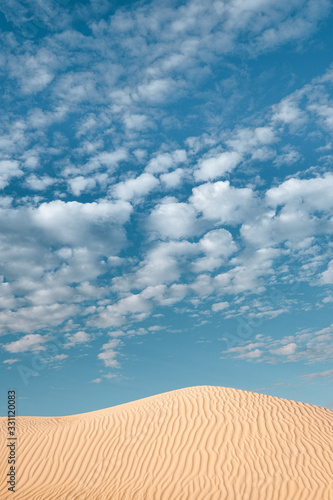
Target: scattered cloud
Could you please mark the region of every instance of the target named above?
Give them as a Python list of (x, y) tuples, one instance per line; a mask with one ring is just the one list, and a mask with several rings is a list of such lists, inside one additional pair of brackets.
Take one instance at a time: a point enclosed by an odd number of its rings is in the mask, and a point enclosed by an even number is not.
[[(177, 314), (182, 301), (188, 314), (206, 315), (205, 320), (236, 317), (242, 314), (253, 320), (273, 319), (296, 308), (296, 302), (264, 303), (263, 294), (278, 285), (288, 283), (296, 274), (315, 294), (333, 282), (332, 246), (327, 240), (332, 233), (333, 179), (331, 172), (332, 94), (333, 68), (309, 81), (306, 73), (287, 77), (285, 71), (272, 66), (263, 73), (260, 57), (286, 47), (304, 61), (309, 47), (317, 45), (312, 36), (331, 11), (329, 0), (282, 1), (226, 2), (192, 0), (164, 5), (156, 1), (117, 8), (98, 0), (69, 9), (64, 2), (22, 2), (12, 0), (1, 9), (8, 25), (4, 32), (0, 68), (2, 75), (3, 105), (1, 125), (0, 198), (0, 332), (21, 337), (2, 346), (4, 351), (13, 353), (43, 351), (47, 342), (65, 331), (65, 348), (78, 348), (94, 339), (89, 328), (98, 329), (101, 336), (115, 332), (97, 355), (106, 367), (119, 368), (120, 337), (157, 331), (143, 323), (166, 306), (169, 314)], [(298, 333), (282, 339), (266, 338), (232, 348), (226, 355), (261, 362), (277, 362), (330, 359), (330, 332)], [(56, 354), (51, 360), (60, 362), (70, 354)], [(323, 308), (330, 304), (330, 298), (319, 299)], [(2, 361), (9, 366), (15, 358)]]
[(293, 335), (288, 336), (278, 339), (274, 339), (271, 337), (259, 334), (255, 338), (257, 342), (250, 341), (242, 342), (236, 347), (233, 347), (223, 351), (224, 356), (229, 357), (245, 359), (250, 358), (259, 358), (258, 353), (258, 348), (260, 348), (260, 358), (258, 361), (269, 363), (292, 362), (303, 361), (309, 364), (323, 362), (332, 361), (333, 357), (333, 350), (332, 346), (333, 334), (333, 325), (317, 331), (302, 330)]
[(16, 341), (11, 342), (2, 346), (8, 352), (13, 353), (17, 353), (29, 351), (40, 351), (45, 349), (44, 344), (50, 340), (50, 337), (46, 336), (43, 336), (39, 334), (28, 334)]
[(212, 311), (215, 312), (221, 311), (224, 310), (229, 307), (229, 303), (227, 302), (219, 302), (212, 305)]
[(121, 182), (113, 187), (112, 190), (113, 195), (118, 198), (124, 200), (139, 199), (147, 194), (158, 186), (159, 182), (152, 174), (146, 173), (142, 173), (139, 177), (131, 179)]
[(6, 359), (2, 362), (5, 364), (6, 364), (10, 365), (15, 363), (19, 361), (19, 359), (17, 358), (13, 358), (9, 359)]
[(97, 384), (102, 382), (102, 378), (97, 378), (92, 380), (91, 379), (90, 383), (95, 383)]
[(63, 346), (66, 348), (72, 347), (78, 344), (86, 343), (90, 341), (92, 337), (91, 336), (91, 335), (83, 331), (79, 331), (74, 334), (67, 334), (66, 336), (68, 340), (66, 344)]
[(120, 365), (117, 359), (116, 361), (116, 356), (118, 355), (118, 351), (116, 349), (124, 345), (122, 341), (118, 339), (114, 338), (115, 339), (112, 339), (102, 346), (102, 351), (98, 356), (99, 359), (101, 359), (106, 367), (118, 368), (121, 366)]
[(331, 260), (328, 264), (328, 269), (321, 274), (321, 279), (322, 283), (327, 284), (333, 284), (333, 260)]
[(202, 160), (197, 171), (196, 170), (195, 175), (196, 179), (204, 181), (211, 180), (221, 177), (226, 173), (234, 169), (241, 161), (241, 157), (239, 153), (235, 151), (228, 151), (220, 154), (214, 157)]
[(255, 203), (254, 194), (252, 188), (238, 188), (231, 186), (229, 181), (219, 181), (214, 183), (206, 183), (194, 188), (191, 196), (189, 200), (193, 206), (205, 219), (222, 224), (236, 225), (245, 220), (248, 216), (250, 211), (254, 209)]
[(329, 369), (331, 370), (325, 370), (325, 371), (308, 374), (302, 376), (303, 379), (307, 380), (311, 380), (319, 378), (332, 378), (333, 376), (333, 369)]

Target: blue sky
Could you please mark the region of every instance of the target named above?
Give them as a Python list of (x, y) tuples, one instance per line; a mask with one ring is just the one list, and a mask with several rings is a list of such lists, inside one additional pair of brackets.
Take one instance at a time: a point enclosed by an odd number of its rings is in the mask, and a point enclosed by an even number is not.
[(48, 0), (7, 0), (0, 13), (1, 49), (0, 222), (0, 339), (1, 413), (5, 414), (6, 390), (16, 388), (20, 415), (61, 415), (93, 410), (192, 385), (219, 385), (254, 391), (333, 408), (332, 384), (333, 374), (333, 245), (333, 137), (332, 3), (327, 0), (210, 0), (131, 2)]

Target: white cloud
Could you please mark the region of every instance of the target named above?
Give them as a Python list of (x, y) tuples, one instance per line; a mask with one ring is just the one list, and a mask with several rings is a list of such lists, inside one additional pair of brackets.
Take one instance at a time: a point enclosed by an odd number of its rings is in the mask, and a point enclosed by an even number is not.
[(6, 364), (10, 365), (19, 361), (19, 359), (17, 358), (10, 358), (12, 359), (7, 359), (2, 362), (5, 364)]
[(37, 176), (33, 174), (31, 175), (25, 179), (25, 182), (29, 189), (35, 190), (38, 191), (43, 191), (57, 182), (57, 180), (48, 176), (37, 177)]
[[(76, 171), (79, 173), (83, 172), (87, 174), (99, 169), (102, 165), (102, 167), (107, 167), (108, 171), (112, 172), (116, 170), (120, 163), (128, 159), (128, 152), (126, 148), (121, 147), (111, 151), (102, 151), (95, 155), (91, 157), (87, 163), (81, 168)], [(98, 143), (95, 145), (85, 143), (86, 147), (88, 147), (88, 151), (89, 153), (92, 146), (93, 148), (100, 147), (103, 143)]]
[(65, 320), (78, 313), (78, 309), (76, 305), (72, 304), (62, 304), (54, 303), (49, 305), (41, 305), (30, 307), (22, 307), (17, 310), (18, 311), (6, 310), (0, 312), (0, 332), (3, 333), (9, 330), (15, 332), (30, 332), (45, 328), (49, 328), (57, 326), (64, 322)]
[(234, 294), (249, 291), (255, 291), (259, 292), (264, 290), (264, 283), (260, 280), (265, 276), (270, 275), (273, 271), (273, 260), (280, 255), (280, 250), (272, 248), (262, 248), (248, 255), (239, 255), (232, 260), (232, 264), (235, 266), (229, 270), (216, 275), (213, 280), (214, 288), (221, 293), (230, 293)]
[(291, 165), (297, 162), (301, 159), (301, 156), (299, 152), (291, 147), (284, 147), (283, 150), (282, 154), (278, 155), (275, 159), (273, 163), (277, 166), (286, 165)]
[(109, 379), (117, 378), (120, 376), (117, 374), (112, 373), (108, 373), (104, 375), (104, 378)]
[(287, 355), (294, 354), (297, 349), (297, 345), (294, 343), (289, 343), (280, 348), (271, 350), (272, 355), (273, 354), (282, 355)]
[(103, 345), (102, 347), (103, 351), (99, 353), (98, 358), (102, 360), (104, 363), (104, 365), (108, 367), (119, 368), (119, 362), (115, 359), (119, 352), (115, 350), (115, 349), (123, 345), (123, 342), (118, 339), (113, 339), (108, 342), (108, 343)]
[[(68, 347), (89, 341), (85, 332), (76, 332), (87, 324), (104, 328), (142, 320), (151, 315), (154, 305), (173, 306), (191, 293), (193, 302), (213, 294), (214, 301), (228, 293), (259, 292), (280, 277), (274, 263), (278, 257), (296, 255), (302, 273), (316, 264), (323, 285), (332, 283), (331, 265), (322, 273), (328, 254), (320, 260), (317, 237), (330, 230), (332, 183), (328, 175), (304, 180), (292, 178), (269, 190), (263, 200), (265, 174), (259, 177), (260, 162), (271, 158), (274, 165), (296, 164), (299, 157), (293, 146), (284, 149), (278, 142), (286, 132), (308, 133), (300, 125), (318, 123), (322, 134), (332, 127), (332, 104), (328, 97), (329, 73), (277, 103), (260, 127), (260, 120), (267, 110), (254, 116), (249, 86), (244, 94), (233, 78), (219, 77), (221, 62), (230, 74), (234, 70), (224, 56), (236, 53), (246, 62), (246, 57), (296, 39), (303, 40), (325, 14), (328, 3), (323, 0), (284, 0), (277, 5), (271, 0), (229, 2), (189, 0), (177, 6), (153, 2), (116, 9), (110, 18), (100, 18), (95, 5), (80, 8), (80, 20), (86, 19), (93, 34), (77, 32), (70, 13), (54, 17), (49, 34), (18, 45), (6, 34), (1, 61), (7, 61), (11, 82), (5, 88), (8, 121), (3, 121), (0, 145), (4, 159), (0, 164), (0, 187), (12, 189), (14, 178), (20, 188), (40, 191), (37, 196), (20, 197), (19, 193), (1, 201), (0, 224), (0, 249), (4, 281), (0, 283), (1, 331), (35, 332), (39, 328), (57, 328), (68, 319), (77, 324), (68, 335)], [(26, 22), (34, 12), (12, 0), (13, 8), (3, 7), (13, 23)], [(133, 213), (134, 234), (148, 230), (125, 257), (117, 256), (133, 235), (127, 225)], [(108, 345), (99, 358), (116, 366), (115, 346)], [(284, 311), (283, 307), (256, 310), (257, 316), (272, 317)], [(195, 181), (212, 181), (227, 174), (232, 182), (208, 182), (193, 188), (192, 197), (186, 198)], [(245, 356), (263, 359), (265, 349), (253, 348)], [(313, 143), (313, 152), (326, 135), (306, 135)], [(80, 203), (67, 200), (83, 195), (94, 203)], [(54, 11), (49, 1), (34, 13)], [(162, 197), (179, 186), (178, 199)], [(238, 78), (248, 82), (247, 63)], [(212, 305), (213, 311), (224, 310), (224, 301)], [(233, 171), (241, 161), (240, 176), (233, 179)], [(316, 163), (304, 156), (305, 168)], [(258, 84), (268, 78), (268, 73), (255, 79)], [(284, 253), (273, 247), (285, 242)], [(234, 131), (228, 130), (234, 120), (238, 125)], [(223, 226), (233, 225), (232, 235)], [(282, 178), (284, 169), (275, 172)], [(286, 349), (278, 344), (271, 349)], [(40, 94), (31, 102), (31, 94)], [(18, 180), (28, 170), (26, 179)], [(323, 172), (315, 165), (314, 172)], [(243, 224), (239, 235), (237, 225)]]
[(198, 252), (196, 245), (186, 241), (171, 241), (157, 244), (148, 251), (146, 256), (133, 275), (119, 277), (114, 280), (114, 288), (121, 290), (127, 290), (132, 288), (143, 289), (149, 286), (162, 285), (176, 283), (185, 269), (183, 265), (186, 260), (192, 255)]
[(136, 98), (142, 99), (149, 102), (156, 103), (162, 102), (166, 100), (171, 93), (176, 90), (177, 84), (175, 81), (170, 78), (164, 78), (162, 79), (155, 79), (143, 84), (139, 85), (137, 89), (137, 94)]
[(28, 94), (39, 92), (47, 87), (54, 78), (54, 71), (59, 64), (56, 57), (51, 52), (44, 48), (42, 48), (34, 54), (28, 52), (18, 57), (11, 57), (9, 61), (10, 76), (18, 79), (23, 93)]
[(50, 359), (50, 363), (51, 362), (63, 361), (63, 360), (68, 358), (68, 355), (64, 354), (59, 354), (54, 356)]
[(221, 266), (227, 259), (231, 255), (236, 251), (237, 247), (233, 240), (231, 233), (224, 229), (216, 229), (218, 230), (213, 230), (205, 234), (198, 243), (199, 250), (205, 253), (205, 257), (200, 258), (193, 263), (193, 269), (197, 272), (201, 272), (215, 269)]
[(254, 349), (254, 350), (244, 354), (243, 357), (243, 358), (247, 358), (254, 359), (258, 358), (263, 354), (261, 350), (258, 349)]
[(299, 242), (306, 240), (316, 232), (317, 222), (315, 218), (310, 218), (307, 214), (300, 210), (281, 210), (277, 217), (268, 211), (261, 216), (254, 220), (243, 224), (240, 231), (241, 235), (247, 243), (259, 248), (269, 246), (273, 246), (284, 241), (288, 241), (288, 246), (292, 247)]
[(148, 173), (144, 173), (139, 176), (135, 178), (124, 181), (117, 184), (113, 187), (111, 191), (114, 196), (121, 199), (125, 200), (129, 200), (143, 197), (159, 185), (158, 179), (152, 175)]
[(199, 164), (199, 168), (195, 172), (195, 176), (197, 180), (213, 180), (224, 175), (227, 172), (229, 172), (235, 168), (240, 162), (242, 158), (238, 152), (234, 151), (227, 151), (215, 156), (202, 160)]
[(209, 220), (216, 221), (222, 224), (236, 224), (247, 218), (253, 209), (255, 204), (253, 192), (251, 188), (236, 188), (230, 185), (230, 181), (220, 181), (213, 183), (207, 183), (193, 189), (193, 193), (189, 200), (198, 212), (202, 212), (204, 218)]
[(333, 260), (331, 260), (328, 265), (328, 269), (321, 274), (321, 279), (322, 283), (327, 284), (333, 284)]
[(164, 183), (167, 188), (170, 189), (175, 188), (181, 185), (182, 179), (184, 177), (185, 173), (183, 169), (179, 168), (171, 172), (163, 174), (160, 176), (160, 180)]
[[(314, 236), (330, 232), (329, 216), (332, 212), (333, 202), (330, 193), (333, 188), (333, 176), (327, 173), (323, 176), (307, 179), (290, 178), (276, 187), (271, 188), (266, 192), (265, 201), (267, 208), (262, 207), (262, 214), (255, 219), (244, 223), (240, 231), (242, 236), (246, 242), (258, 247), (275, 245), (285, 241), (287, 247), (297, 250), (308, 247), (313, 243)], [(275, 210), (269, 210), (270, 206)]]
[[(268, 28), (258, 37), (258, 47), (264, 50), (273, 46), (278, 46), (288, 41), (306, 38), (315, 30), (317, 25), (323, 17), (327, 15), (330, 9), (330, 4), (328, 0), (309, 0), (306, 2), (302, 2), (302, 6), (298, 15), (287, 17), (281, 20), (276, 26)], [(294, 6), (292, 2), (284, 4), (291, 10)]]
[(86, 101), (95, 100), (98, 96), (95, 86), (96, 85), (94, 73), (83, 71), (81, 72), (77, 70), (76, 72), (69, 72), (58, 78), (53, 89), (56, 96), (63, 102), (68, 103), (72, 106)]
[[(265, 127), (249, 128), (241, 128), (237, 130), (233, 137), (227, 140), (226, 143), (236, 152), (240, 155), (252, 153), (252, 154), (262, 147), (272, 144), (276, 141), (275, 132), (273, 128), (269, 126), (263, 126)], [(235, 156), (234, 159), (238, 159)]]
[(64, 347), (67, 348), (75, 346), (75, 345), (89, 342), (91, 339), (91, 335), (83, 331), (79, 331), (74, 334), (68, 334), (66, 335), (68, 340)]
[(171, 153), (160, 153), (150, 160), (145, 170), (147, 172), (153, 174), (166, 172), (172, 168), (174, 169), (177, 166), (186, 162), (187, 160), (187, 155), (185, 150), (181, 149), (177, 149)]
[(23, 175), (23, 171), (21, 170), (19, 166), (19, 162), (15, 160), (1, 160), (0, 163), (0, 189), (2, 189), (9, 185), (9, 184), (13, 178), (21, 177)]
[(50, 340), (50, 337), (37, 334), (29, 334), (24, 336), (20, 339), (9, 343), (4, 345), (3, 346), (5, 350), (12, 353), (16, 353), (30, 351), (40, 351), (46, 348), (42, 345)]
[(131, 294), (126, 297), (111, 305), (108, 305), (103, 308), (99, 308), (97, 317), (91, 320), (89, 324), (103, 328), (116, 327), (123, 325), (128, 320), (142, 320), (148, 317), (152, 307), (152, 304), (141, 295), (143, 294)]
[(297, 93), (293, 96), (293, 95), (287, 97), (283, 99), (277, 104), (272, 107), (273, 113), (272, 120), (278, 124), (280, 123), (290, 125), (292, 125), (294, 129), (298, 128), (306, 122), (307, 118), (306, 114), (298, 105), (297, 98), (298, 96)]
[(151, 125), (147, 116), (143, 114), (137, 114), (131, 113), (133, 114), (128, 114), (124, 115), (123, 120), (126, 128), (129, 132), (136, 131), (142, 131), (150, 127)]
[(59, 242), (82, 246), (86, 245), (88, 235), (99, 243), (103, 237), (101, 229), (107, 225), (108, 227), (108, 239), (114, 234), (114, 242), (115, 246), (120, 246), (122, 237), (120, 232), (117, 228), (128, 220), (133, 208), (128, 202), (120, 200), (116, 202), (104, 201), (88, 203), (70, 202), (55, 200), (48, 203), (43, 203), (36, 209), (31, 210), (31, 216), (34, 224), (55, 240)]
[(252, 360), (252, 359), (257, 360), (257, 359), (262, 357), (263, 353), (263, 351), (257, 348), (262, 346), (262, 343), (259, 342), (253, 343), (252, 342), (247, 345), (230, 348), (227, 350), (223, 352), (232, 356), (236, 358)]
[(227, 302), (219, 302), (212, 305), (212, 311), (215, 312), (221, 311), (229, 307), (229, 303)]
[(307, 363), (315, 363), (329, 361), (333, 361), (333, 325), (329, 326), (318, 331), (304, 330), (299, 331), (292, 335), (278, 339), (273, 339), (272, 337), (263, 335), (257, 336), (259, 341), (256, 345), (251, 341), (241, 342), (239, 346), (222, 351), (225, 355), (233, 357), (244, 357), (244, 353), (250, 351), (255, 347), (259, 347), (262, 352), (259, 361), (271, 363), (303, 361)]
[(326, 370), (321, 372), (317, 372), (309, 374), (303, 375), (302, 378), (308, 380), (316, 379), (317, 378), (329, 378), (333, 377), (333, 369), (329, 369), (331, 370)]
[(269, 189), (266, 194), (267, 203), (271, 206), (276, 207), (279, 205), (288, 205), (295, 209), (300, 206), (304, 206), (305, 209), (310, 211), (317, 210), (328, 210), (333, 208), (333, 199), (331, 195), (333, 188), (333, 175), (328, 173), (322, 177), (318, 177), (310, 179), (303, 179), (291, 178), (276, 187)]
[(68, 184), (72, 193), (76, 196), (80, 196), (82, 192), (93, 189), (96, 185), (96, 183), (95, 179), (91, 178), (86, 178), (82, 176), (78, 176), (76, 177), (68, 180)]
[(318, 115), (321, 120), (323, 126), (329, 129), (329, 130), (333, 130), (333, 103), (332, 102), (328, 103), (322, 104), (317, 103), (308, 105), (308, 109)]
[(193, 235), (197, 232), (196, 219), (196, 213), (192, 206), (186, 203), (179, 203), (175, 198), (171, 197), (169, 198), (165, 198), (162, 203), (156, 206), (151, 213), (149, 217), (148, 224), (149, 229), (158, 233), (161, 238), (173, 238), (178, 239)]

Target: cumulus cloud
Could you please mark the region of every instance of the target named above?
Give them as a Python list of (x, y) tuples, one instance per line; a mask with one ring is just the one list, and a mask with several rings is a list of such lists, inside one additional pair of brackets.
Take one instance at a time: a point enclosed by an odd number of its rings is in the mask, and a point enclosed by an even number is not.
[(200, 258), (193, 263), (193, 267), (196, 272), (210, 271), (218, 268), (236, 251), (237, 247), (230, 232), (224, 229), (211, 230), (203, 236), (198, 243), (199, 250), (203, 252), (205, 256)]
[[(195, 306), (209, 297), (212, 313), (238, 314), (226, 294), (241, 295), (248, 308), (247, 293), (262, 293), (265, 288), (297, 271), (303, 278), (317, 272), (316, 286), (332, 284), (331, 253), (320, 238), (332, 232), (332, 175), (324, 172), (331, 159), (314, 157), (332, 129), (331, 70), (292, 94), (280, 78), (282, 100), (272, 105), (272, 94), (265, 96), (266, 108), (253, 111), (259, 101), (257, 85), (269, 76), (261, 74), (250, 89), (247, 59), (291, 41), (303, 41), (329, 12), (327, 0), (283, 1), (277, 6), (270, 0), (247, 2), (186, 1), (180, 5), (155, 2), (114, 9), (109, 17), (100, 15), (108, 10), (107, 2), (89, 2), (73, 15), (60, 5), (45, 2), (38, 7), (13, 0), (3, 8), (7, 21), (20, 28), (31, 19), (40, 19), (51, 32), (21, 43), (6, 33), (0, 63), (7, 62), (8, 72), (3, 94), (4, 119), (1, 123), (0, 148), (4, 156), (0, 163), (0, 188), (7, 190), (0, 201), (1, 305), (0, 332), (30, 334), (7, 345), (14, 349), (43, 350), (45, 337), (34, 332), (43, 329), (68, 331), (66, 347), (80, 347), (93, 338), (83, 330), (89, 326), (103, 330), (133, 323), (134, 335), (148, 331), (134, 326), (152, 315), (156, 306), (173, 306), (189, 298)], [(302, 341), (296, 337), (282, 343), (272, 341), (233, 352), (251, 361), (302, 359)], [(117, 350), (122, 344), (107, 343), (98, 357), (107, 366), (118, 367)], [(258, 317), (275, 317), (287, 308), (278, 306), (254, 311)], [(235, 53), (246, 62), (235, 78), (232, 57)], [(90, 27), (83, 35), (72, 22), (77, 14)], [(285, 275), (277, 263), (279, 258), (291, 259)], [(301, 141), (313, 144), (313, 158), (309, 159)], [(65, 353), (53, 357), (54, 363), (65, 358)], [(297, 173), (300, 158), (305, 171)], [(271, 166), (279, 167), (270, 179)]]
[(20, 83), (21, 89), (24, 94), (31, 94), (39, 92), (47, 87), (54, 78), (55, 70), (59, 64), (59, 62), (53, 53), (45, 48), (42, 48), (34, 54), (30, 53), (23, 54), (17, 57), (11, 57), (9, 62), (10, 76), (17, 79)]
[(300, 249), (310, 245), (313, 241), (313, 235), (330, 233), (330, 215), (332, 211), (332, 202), (329, 194), (332, 187), (332, 176), (328, 173), (323, 176), (307, 179), (291, 178), (277, 186), (267, 190), (265, 197), (266, 208), (262, 208), (262, 214), (252, 221), (245, 221), (240, 231), (243, 238), (248, 242), (258, 247), (273, 245), (286, 241), (289, 248)]
[(40, 351), (45, 349), (44, 344), (50, 340), (50, 337), (46, 336), (43, 336), (39, 334), (29, 334), (24, 336), (20, 339), (16, 341), (11, 342), (3, 346), (6, 351), (13, 353), (17, 353), (29, 351)]
[(114, 196), (123, 200), (129, 200), (143, 197), (158, 186), (159, 182), (157, 178), (152, 175), (148, 173), (144, 173), (136, 178), (131, 179), (121, 182), (112, 188), (112, 192)]
[(91, 335), (83, 331), (79, 331), (74, 334), (67, 334), (67, 338), (68, 340), (64, 347), (67, 348), (75, 346), (75, 345), (89, 342), (91, 339)]
[(152, 231), (156, 231), (162, 238), (173, 238), (178, 239), (190, 236), (197, 232), (196, 217), (196, 213), (193, 207), (186, 203), (179, 203), (175, 198), (171, 197), (163, 200), (163, 202), (155, 207), (149, 217), (148, 226)]
[(251, 343), (245, 346), (239, 346), (231, 348), (226, 351), (225, 352), (233, 357), (248, 360), (256, 360), (262, 356), (263, 352), (262, 350), (258, 349), (258, 346), (261, 347), (262, 343)]
[(68, 358), (68, 355), (64, 354), (59, 354), (55, 355), (52, 359), (52, 361), (63, 361), (63, 360)]
[(57, 180), (48, 176), (37, 177), (36, 175), (32, 174), (30, 176), (25, 179), (25, 182), (28, 187), (32, 190), (37, 191), (43, 191), (51, 186), (57, 182)]
[(333, 369), (329, 369), (331, 370), (326, 370), (321, 372), (317, 372), (309, 374), (303, 375), (302, 378), (306, 380), (311, 380), (319, 378), (329, 378), (333, 377)]
[(186, 162), (187, 160), (187, 155), (185, 149), (178, 149), (170, 153), (160, 153), (153, 157), (149, 162), (145, 170), (147, 172), (153, 174), (164, 173), (171, 169), (175, 169), (175, 167)]
[(95, 179), (91, 178), (86, 178), (82, 176), (78, 176), (68, 180), (68, 184), (72, 193), (77, 196), (80, 196), (82, 192), (93, 189), (96, 185), (96, 183)]
[(213, 287), (221, 293), (228, 293), (235, 294), (248, 291), (264, 291), (264, 284), (262, 278), (271, 274), (274, 259), (281, 254), (279, 250), (272, 248), (263, 248), (252, 253), (247, 256), (241, 255), (233, 259), (234, 267), (227, 271), (217, 274), (213, 279)]
[(97, 378), (92, 380), (91, 379), (90, 383), (95, 383), (97, 384), (102, 382), (102, 378)]
[(149, 102), (156, 103), (160, 102), (164, 102), (169, 95), (181, 84), (175, 81), (170, 78), (160, 78), (158, 79), (154, 79), (139, 85), (136, 92), (136, 95), (134, 95), (134, 99), (142, 99)]
[(307, 119), (307, 115), (299, 106), (297, 100), (297, 93), (296, 95), (287, 97), (283, 99), (277, 104), (272, 107), (273, 111), (273, 115), (272, 118), (273, 122), (286, 124), (288, 125), (292, 125), (294, 129), (299, 127), (304, 124)]
[(196, 245), (186, 241), (169, 241), (159, 243), (149, 249), (143, 260), (133, 272), (127, 275), (115, 278), (113, 281), (114, 289), (121, 291), (128, 291), (132, 289), (137, 289), (142, 290), (149, 286), (168, 285), (177, 282), (184, 271), (185, 271), (184, 264), (190, 257), (198, 252)]
[(305, 210), (312, 211), (318, 210), (323, 211), (333, 209), (333, 201), (330, 195), (333, 187), (333, 175), (328, 173), (323, 176), (310, 179), (303, 179), (291, 178), (276, 187), (269, 189), (266, 194), (267, 203), (272, 207), (276, 207), (280, 205), (285, 205), (290, 206), (294, 209), (301, 206), (304, 206)]
[(274, 350), (274, 349), (270, 351), (274, 354), (281, 355), (287, 355), (294, 354), (297, 348), (297, 345), (294, 343), (290, 343), (285, 345), (284, 346)]
[(333, 284), (333, 260), (331, 260), (328, 265), (328, 269), (321, 274), (321, 279), (322, 283), (327, 284)]
[(183, 178), (185, 174), (184, 170), (180, 168), (177, 169), (171, 172), (160, 175), (160, 179), (165, 186), (169, 189), (175, 188), (180, 186)]
[[(226, 141), (228, 145), (234, 149), (238, 154), (238, 155), (255, 153), (261, 148), (271, 144), (275, 142), (276, 138), (274, 129), (270, 126), (262, 126), (264, 127), (248, 128), (241, 128), (237, 130), (235, 134), (231, 138)], [(234, 160), (240, 157), (233, 156)]]
[(9, 184), (13, 178), (21, 177), (23, 174), (23, 172), (19, 165), (19, 162), (15, 160), (1, 160), (0, 163), (0, 189), (4, 189), (5, 187), (9, 185)]
[(228, 151), (222, 153), (217, 156), (202, 160), (197, 171), (195, 172), (195, 176), (197, 180), (201, 180), (205, 181), (209, 180), (213, 180), (224, 175), (227, 172), (231, 171), (239, 164), (241, 160), (241, 156), (238, 152), (234, 151)]
[[(333, 358), (333, 350), (332, 346), (333, 334), (333, 325), (331, 325), (318, 331), (305, 330), (301, 330), (292, 335), (287, 336), (279, 339), (274, 339), (270, 336), (258, 335), (256, 337), (257, 342), (249, 341), (241, 342), (239, 346), (228, 349), (222, 352), (226, 357), (247, 358), (251, 358), (251, 354), (259, 347), (261, 352), (259, 361), (271, 363), (303, 361), (310, 364), (320, 362), (331, 361)], [(258, 356), (253, 355), (254, 359)]]
[(121, 232), (116, 228), (127, 222), (132, 211), (132, 206), (126, 201), (111, 202), (106, 200), (92, 203), (66, 202), (59, 200), (55, 200), (47, 203), (43, 203), (36, 208), (31, 210), (31, 217), (34, 224), (59, 243), (85, 246), (85, 242), (88, 234), (97, 241), (100, 241), (103, 234), (101, 230), (107, 224), (109, 227), (109, 239), (114, 232), (114, 244), (117, 248), (122, 237)]
[(238, 223), (247, 218), (250, 211), (254, 210), (255, 202), (254, 194), (251, 188), (236, 188), (230, 185), (230, 181), (219, 181), (214, 183), (207, 183), (197, 187), (193, 188), (192, 196), (190, 198), (190, 202), (198, 212), (201, 212), (204, 218), (209, 220), (218, 222), (222, 224), (229, 224), (233, 225)]
[(102, 346), (102, 351), (103, 352), (99, 353), (98, 358), (101, 359), (106, 367), (118, 368), (121, 366), (120, 365), (117, 359), (116, 361), (116, 356), (118, 355), (118, 351), (116, 349), (121, 346), (123, 346), (123, 342), (118, 339), (112, 339), (107, 343)]
[(8, 330), (12, 332), (29, 332), (49, 327), (54, 327), (63, 323), (65, 320), (78, 313), (78, 307), (74, 304), (64, 304), (55, 303), (48, 305), (42, 305), (21, 307), (17, 312), (10, 310), (5, 310), (0, 312), (0, 319), (1, 323), (0, 332), (4, 333)]
[(229, 303), (227, 302), (219, 302), (212, 305), (212, 311), (215, 312), (221, 311), (229, 307)]

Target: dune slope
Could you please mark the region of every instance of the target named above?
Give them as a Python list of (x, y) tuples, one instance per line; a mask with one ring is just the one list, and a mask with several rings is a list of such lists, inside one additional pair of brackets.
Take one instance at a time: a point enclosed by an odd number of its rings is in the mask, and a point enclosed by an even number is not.
[(17, 476), (16, 494), (8, 492), (4, 477), (7, 472), (6, 419), (1, 417), (0, 465), (2, 474), (0, 499), (45, 500), (67, 499), (72, 500), (224, 500), (299, 500), (333, 500), (333, 411), (318, 407), (254, 393), (221, 387), (200, 386), (170, 392), (104, 410), (67, 417), (18, 417)]

